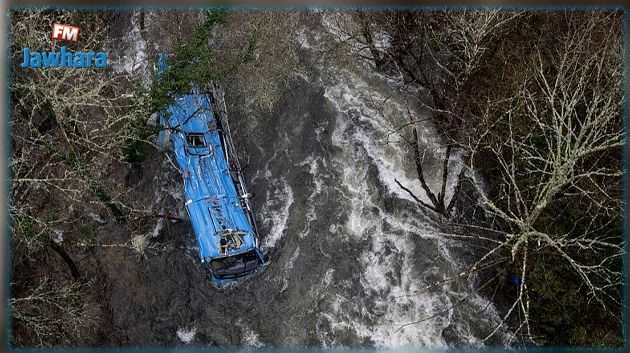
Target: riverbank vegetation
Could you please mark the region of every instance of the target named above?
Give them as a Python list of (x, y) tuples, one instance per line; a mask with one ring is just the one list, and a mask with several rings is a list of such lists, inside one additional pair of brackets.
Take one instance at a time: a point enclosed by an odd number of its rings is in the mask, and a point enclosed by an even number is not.
[[(148, 87), (140, 85), (136, 76), (121, 70), (36, 70), (19, 68), (23, 48), (44, 49), (59, 48), (60, 44), (50, 38), (51, 23), (71, 23), (81, 28), (80, 41), (72, 46), (88, 51), (99, 51), (115, 33), (111, 24), (119, 20), (120, 14), (109, 13), (39, 10), (12, 12), (12, 38), (11, 127), (12, 141), (9, 167), (11, 174), (11, 200), (9, 209), (12, 233), (11, 305), (13, 332), (10, 343), (20, 345), (93, 344), (111, 327), (108, 301), (101, 298), (107, 291), (107, 279), (96, 275), (109, 255), (93, 256), (111, 249), (131, 253), (142, 258), (150, 251), (159, 251), (159, 245), (150, 242), (152, 229), (147, 221), (153, 219), (182, 220), (172, 212), (148, 208), (135, 187), (148, 157), (164, 151), (153, 142), (160, 128), (147, 123), (151, 114), (168, 106), (176, 93), (186, 92), (193, 82), (202, 86), (213, 80), (224, 79), (233, 75), (250, 59), (256, 40), (255, 32), (233, 57), (218, 61), (211, 45), (215, 26), (228, 23), (226, 12), (203, 12), (201, 20), (186, 39), (174, 43), (170, 51), (179, 60)], [(105, 234), (96, 234), (95, 230), (107, 224), (109, 229)]]
[[(426, 108), (444, 139), (443, 182), (440, 190), (431, 190), (424, 181), (423, 154), (418, 148), (418, 123), (428, 116), (413, 118), (395, 131), (408, 146), (425, 195), (415, 195), (402, 183), (395, 181), (423, 207), (433, 211), (453, 225), (452, 238), (467, 242), (483, 243), (486, 250), (462, 277), (484, 272), (482, 285), (490, 295), (501, 294), (505, 300), (502, 323), (487, 335), (489, 339), (507, 324), (521, 344), (584, 345), (620, 345), (622, 341), (621, 309), (624, 201), (622, 192), (624, 131), (623, 124), (623, 67), (622, 12), (539, 13), (499, 11), (459, 12), (418, 12), (357, 14), (350, 25), (345, 26), (350, 45), (357, 47), (380, 71), (403, 78), (408, 85), (418, 85), (427, 89), (426, 95), (419, 97), (419, 105)], [(464, 197), (461, 184), (467, 184), (475, 198), (481, 199), (484, 216), (470, 220), (462, 216), (466, 210), (456, 210), (453, 206), (457, 199)], [(463, 156), (458, 164), (448, 163), (455, 149)], [(373, 39), (385, 33), (389, 36), (389, 44), (384, 46)], [(455, 195), (448, 203), (445, 199), (447, 186)], [(451, 177), (457, 181), (447, 185)]]
[[(444, 237), (482, 248), (470, 267), (451, 280), (476, 278), (479, 290), (495, 301), (503, 320), (485, 335), (488, 340), (502, 330), (513, 332), (513, 344), (621, 346), (622, 274), (624, 202), (622, 188), (625, 133), (623, 126), (623, 14), (619, 12), (519, 12), (491, 10), (485, 11), (453, 11), (347, 12), (335, 16), (339, 39), (317, 54), (322, 62), (337, 55), (336, 47), (349, 45), (354, 56), (370, 63), (370, 69), (418, 90), (417, 104), (407, 122), (391, 129), (405, 149), (422, 189), (422, 195), (398, 180), (394, 183), (450, 231)], [(151, 207), (157, 184), (138, 185), (143, 173), (156, 183), (168, 177), (168, 155), (153, 140), (160, 129), (150, 122), (151, 114), (169, 105), (173, 92), (185, 92), (193, 82), (203, 85), (215, 80), (225, 81), (233, 99), (227, 102), (229, 112), (239, 111), (253, 121), (247, 128), (257, 127), (255, 112), (269, 113), (281, 99), (295, 75), (302, 49), (308, 47), (303, 22), (321, 23), (317, 15), (294, 12), (236, 13), (202, 11), (154, 15), (153, 38), (141, 12), (139, 30), (153, 45), (161, 40), (164, 25), (178, 22), (169, 43), (160, 42), (160, 50), (171, 50), (176, 60), (160, 80), (151, 75), (149, 85), (128, 71), (20, 69), (22, 48), (44, 49), (60, 47), (50, 36), (51, 23), (71, 23), (81, 27), (79, 49), (90, 52), (113, 47), (109, 40), (122, 37), (116, 23), (126, 31), (131, 14), (42, 10), (11, 12), (12, 36), (10, 202), (12, 241), (12, 345), (126, 344), (125, 332), (115, 323), (111, 302), (117, 289), (103, 273), (116, 273), (130, 283), (141, 279), (124, 277), (125, 263), (145, 261), (148, 253), (161, 251), (167, 246), (154, 240), (162, 229), (187, 217), (176, 213), (179, 200)], [(434, 123), (442, 141), (441, 185), (429, 186), (425, 156), (418, 143), (425, 120)], [(146, 61), (153, 64), (157, 53), (149, 47)], [(135, 295), (137, 308), (145, 304), (141, 295)], [(308, 68), (300, 67), (300, 75), (309, 76)]]

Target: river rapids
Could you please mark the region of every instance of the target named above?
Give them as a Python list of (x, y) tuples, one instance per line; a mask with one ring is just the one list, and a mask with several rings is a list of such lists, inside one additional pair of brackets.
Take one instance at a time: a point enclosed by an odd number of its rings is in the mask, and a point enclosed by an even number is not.
[[(237, 287), (221, 290), (211, 287), (199, 260), (192, 228), (188, 222), (157, 220), (150, 241), (163, 247), (157, 254), (149, 255), (138, 264), (132, 258), (121, 258), (107, 265), (120, 276), (111, 279), (112, 313), (116, 327), (136, 345), (313, 346), (439, 347), (484, 345), (483, 339), (501, 320), (491, 301), (474, 291), (476, 277), (432, 285), (466, 270), (466, 244), (441, 237), (442, 222), (420, 206), (394, 182), (398, 180), (417, 195), (426, 197), (415, 174), (411, 153), (390, 134), (392, 129), (426, 113), (415, 103), (423, 89), (404, 86), (399, 79), (378, 73), (368, 61), (358, 59), (355, 63), (327, 61), (325, 65), (317, 60), (322, 39), (338, 30), (329, 18), (335, 14), (321, 13), (316, 24), (294, 34), (300, 45), (300, 60), (308, 61), (314, 69), (295, 74), (282, 99), (269, 111), (254, 117), (228, 111), (230, 123), (251, 192), (261, 233), (261, 245), (271, 261), (262, 275)], [(156, 212), (171, 213), (185, 218), (181, 179), (165, 155), (157, 153), (136, 185)], [(138, 12), (123, 17), (128, 33), (114, 50), (120, 60), (113, 63), (115, 70), (136, 74), (144, 84), (149, 83), (151, 67), (146, 48), (162, 49), (138, 31)], [(428, 118), (420, 128), (420, 144), (425, 153), (427, 184), (439, 191), (442, 175), (440, 138)], [(504, 344), (509, 334), (501, 332), (487, 344)], [(454, 181), (449, 179), (446, 200), (452, 197)], [(387, 45), (387, 34), (383, 34), (378, 45)], [(143, 19), (149, 26), (154, 13)], [(457, 153), (451, 165), (457, 169)]]

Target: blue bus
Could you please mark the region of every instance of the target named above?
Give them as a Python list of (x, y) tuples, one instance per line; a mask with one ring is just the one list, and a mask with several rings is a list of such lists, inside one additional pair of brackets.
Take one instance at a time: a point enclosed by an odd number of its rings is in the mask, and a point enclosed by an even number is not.
[[(166, 110), (157, 114), (158, 124), (161, 124), (172, 145), (176, 160), (183, 177), (185, 204), (197, 241), (201, 261), (209, 272), (212, 283), (220, 287), (232, 284), (260, 272), (266, 263), (266, 259), (259, 247), (258, 232), (250, 199), (250, 195), (244, 182), (241, 168), (231, 138), (223, 95), (216, 85), (212, 85), (206, 93), (195, 86), (190, 93), (174, 96), (174, 102)], [(168, 68), (168, 54), (160, 54), (158, 61), (158, 75)]]

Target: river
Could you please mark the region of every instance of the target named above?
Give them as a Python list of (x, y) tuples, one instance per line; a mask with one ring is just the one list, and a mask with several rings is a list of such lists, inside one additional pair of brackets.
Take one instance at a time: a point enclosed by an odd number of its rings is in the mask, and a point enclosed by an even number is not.
[[(394, 182), (395, 178), (421, 196), (425, 195), (416, 179), (410, 154), (395, 138), (386, 144), (389, 129), (408, 121), (408, 114), (418, 117), (425, 113), (415, 103), (422, 88), (405, 87), (396, 79), (376, 72), (370, 64), (357, 59), (354, 63), (327, 61), (325, 65), (318, 61), (318, 39), (336, 30), (323, 13), (315, 26), (294, 35), (302, 43), (300, 57), (315, 69), (294, 76), (284, 95), (271, 111), (251, 117), (235, 112), (229, 116), (236, 144), (247, 166), (245, 172), (261, 230), (261, 243), (271, 260), (262, 275), (235, 288), (220, 290), (211, 287), (199, 260), (194, 235), (188, 222), (157, 220), (152, 229), (151, 242), (160, 250), (142, 257), (120, 256), (104, 264), (111, 290), (110, 304), (114, 326), (134, 345), (357, 346), (397, 347), (482, 345), (482, 340), (501, 320), (491, 301), (472, 290), (479, 279), (472, 278), (430, 286), (433, 282), (452, 277), (467, 268), (466, 245), (443, 238), (441, 219), (421, 208)], [(186, 217), (183, 204), (181, 178), (162, 154), (154, 153), (135, 188), (147, 197), (150, 209)], [(429, 119), (420, 127), (420, 147), (425, 150), (427, 182), (435, 191), (441, 182), (440, 139)], [(128, 56), (143, 59), (143, 49), (159, 45), (141, 37), (137, 13), (122, 18), (131, 30), (118, 46)], [(117, 70), (139, 73), (145, 83), (151, 65), (117, 66)], [(501, 333), (488, 343), (503, 344), (509, 335)], [(151, 15), (144, 20), (150, 26)]]

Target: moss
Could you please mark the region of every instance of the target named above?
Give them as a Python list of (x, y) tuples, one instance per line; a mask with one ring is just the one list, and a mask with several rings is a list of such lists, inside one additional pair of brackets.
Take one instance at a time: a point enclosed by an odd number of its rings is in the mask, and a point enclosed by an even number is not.
[(42, 108), (44, 111), (48, 119), (49, 119), (54, 123), (56, 124), (57, 123), (57, 119), (56, 114), (53, 109), (52, 106), (52, 105), (49, 100), (45, 100), (42, 106)]
[(15, 219), (15, 229), (26, 237), (31, 238), (35, 237), (36, 233), (35, 229), (32, 223), (32, 222), (27, 219), (23, 218), (20, 217)]
[(93, 232), (92, 228), (86, 225), (82, 225), (79, 229), (80, 234), (84, 236), (85, 237), (89, 237), (93, 236)]
[(91, 178), (89, 184), (90, 188), (99, 199), (100, 201), (104, 203), (107, 208), (111, 211), (115, 218), (119, 220), (123, 218), (123, 214), (119, 207), (112, 200), (112, 199), (106, 191), (105, 189), (100, 186)]
[(589, 339), (586, 328), (581, 326), (575, 328), (570, 331), (569, 336), (569, 340), (571, 345), (577, 345), (582, 346), (587, 344), (589, 340)]
[(83, 237), (87, 243), (87, 244), (92, 245), (96, 244), (96, 237), (95, 237), (93, 229), (89, 226), (84, 224), (79, 227), (79, 232)]
[(57, 214), (53, 212), (49, 212), (46, 216), (45, 221), (48, 223), (52, 223), (58, 220), (58, 216)]
[(543, 335), (550, 345), (567, 345), (590, 346), (596, 345), (615, 346), (620, 345), (621, 323), (599, 304), (589, 302), (588, 297), (581, 285), (580, 279), (573, 275), (571, 270), (562, 260), (555, 257), (550, 253), (542, 253), (531, 259), (529, 287), (530, 291), (530, 318), (537, 333)]

